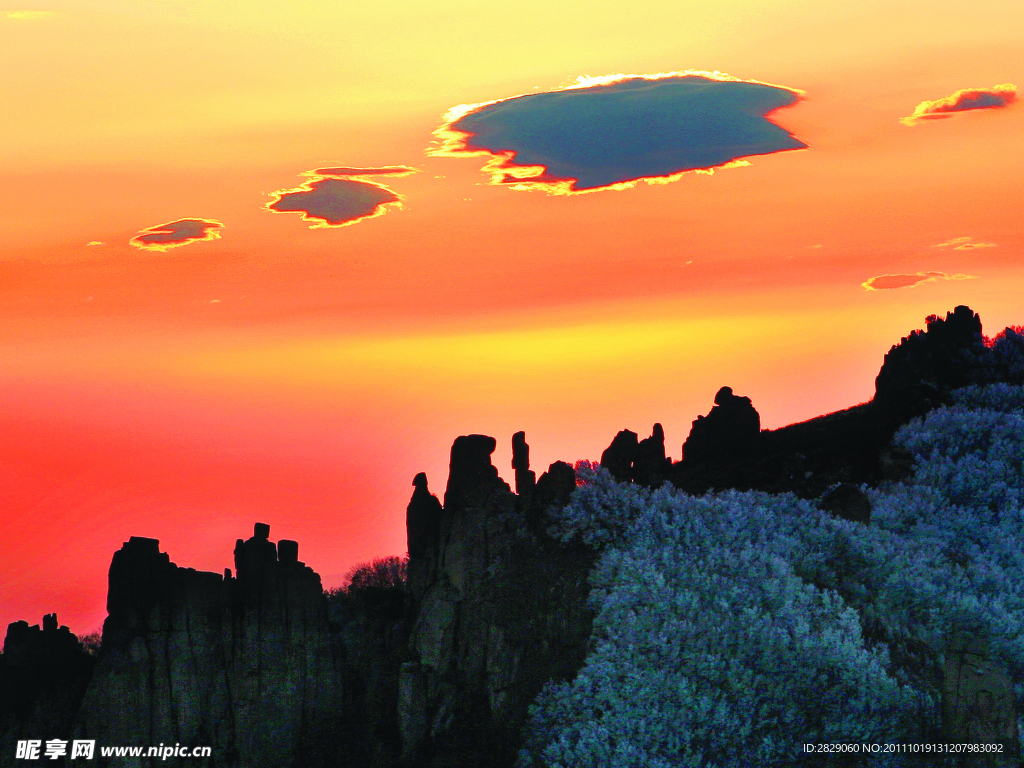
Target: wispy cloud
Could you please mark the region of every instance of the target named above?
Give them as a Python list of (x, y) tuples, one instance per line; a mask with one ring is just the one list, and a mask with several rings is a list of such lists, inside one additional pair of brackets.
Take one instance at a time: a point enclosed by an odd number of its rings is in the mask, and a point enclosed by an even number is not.
[(417, 169), (406, 166), (385, 166), (376, 168), (338, 167), (317, 169), (305, 172), (301, 175), (309, 176), (336, 177), (347, 178), (369, 176), (406, 176), (417, 172)]
[(221, 237), (219, 229), (225, 226), (221, 222), (210, 219), (186, 218), (155, 226), (142, 230), (129, 241), (131, 245), (146, 250), (163, 251), (195, 242), (215, 240)]
[(914, 287), (925, 282), (935, 282), (941, 280), (955, 280), (976, 279), (977, 276), (962, 274), (956, 274), (950, 275), (943, 272), (930, 271), (907, 274), (888, 274), (873, 277), (861, 284), (865, 290), (872, 291), (894, 289), (908, 287)]
[(301, 220), (314, 222), (310, 228), (340, 227), (383, 215), (389, 207), (402, 208), (401, 197), (383, 184), (364, 178), (372, 175), (403, 176), (416, 172), (416, 169), (403, 166), (388, 166), (379, 168), (355, 168), (347, 167), (325, 168), (305, 172), (300, 175), (312, 177), (296, 188), (278, 190), (271, 194), (276, 198), (266, 205), (266, 209), (276, 213), (295, 212), (301, 213)]
[(753, 81), (742, 81), (721, 73), (687, 71), (652, 75), (615, 75), (582, 79), (568, 88), (451, 108), (435, 133), (441, 143), (428, 154), (448, 157), (489, 156), (485, 168), (494, 183), (561, 194), (632, 186), (640, 181), (663, 183), (677, 179), (687, 171), (707, 172), (715, 168), (746, 164), (741, 158), (803, 148), (808, 146), (768, 119), (774, 111), (798, 103), (802, 94), (796, 90)]
[(946, 119), (959, 112), (986, 109), (998, 109), (1007, 107), (1017, 99), (1017, 85), (1006, 83), (989, 88), (959, 90), (949, 96), (932, 101), (920, 102), (911, 115), (900, 119), (901, 123), (911, 126), (922, 120)]
[(971, 250), (984, 248), (997, 247), (995, 243), (973, 241), (971, 237), (967, 236), (951, 238), (950, 240), (931, 246), (935, 248), (949, 248), (955, 250)]

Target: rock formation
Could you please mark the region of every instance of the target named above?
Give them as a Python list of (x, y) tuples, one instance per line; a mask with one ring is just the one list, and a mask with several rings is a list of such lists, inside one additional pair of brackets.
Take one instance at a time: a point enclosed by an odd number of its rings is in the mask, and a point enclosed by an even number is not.
[[(418, 486), (408, 512), (418, 517), (429, 507), (433, 521), (428, 537), (436, 537), (437, 548), (410, 548), (411, 615), (415, 618), (410, 640), (411, 658), (400, 669), (399, 712), (403, 764), (435, 768), (462, 766), (511, 766), (519, 748), (519, 736), (529, 705), (547, 680), (572, 676), (584, 660), (592, 618), (586, 602), (592, 553), (559, 545), (544, 534), (544, 511), (549, 503), (564, 503), (576, 483), (572, 467), (560, 461), (539, 479), (531, 496), (515, 496), (490, 464), (495, 439), (474, 434), (457, 438), (452, 448), (450, 473), (443, 508), (424, 499), (426, 485)], [(524, 435), (514, 438), (515, 469), (521, 478), (529, 470)]]
[[(96, 739), (99, 744), (129, 745), (182, 744), (214, 747), (210, 765), (246, 768), (337, 765), (342, 701), (338, 652), (329, 630), (325, 600), (319, 576), (298, 560), (296, 542), (281, 541), (279, 549), (269, 539), (269, 526), (256, 523), (254, 536), (235, 545), (236, 578), (173, 565), (154, 539), (133, 537), (114, 555), (109, 574), (108, 610), (100, 653), (74, 732), (75, 738)], [(160, 763), (155, 758), (138, 762), (139, 766)]]
[(66, 626), (59, 626), (56, 614), (47, 614), (41, 626), (20, 621), (9, 624), (0, 657), (0, 764), (15, 756), (16, 741), (28, 739), (68, 738), (75, 715), (78, 710), (92, 670), (93, 658)]
[(630, 430), (623, 430), (617, 433), (609, 447), (602, 453), (600, 463), (618, 482), (629, 482), (632, 477), (632, 466), (637, 454), (638, 442), (638, 435)]
[(653, 425), (651, 436), (642, 440), (638, 440), (638, 435), (630, 430), (622, 430), (615, 437), (607, 449), (602, 453), (600, 465), (608, 470), (619, 482), (633, 482), (653, 487), (662, 484), (671, 465), (671, 460), (666, 457), (664, 431), (660, 422)]
[(557, 461), (549, 465), (548, 469), (538, 481), (535, 492), (532, 498), (528, 500), (524, 499), (522, 506), (525, 510), (531, 523), (536, 524), (538, 520), (543, 518), (543, 513), (552, 507), (563, 507), (570, 499), (572, 493), (576, 487), (576, 475), (572, 466), (565, 462)]
[(652, 430), (652, 435), (638, 443), (633, 464), (631, 478), (632, 482), (651, 487), (659, 486), (664, 482), (666, 474), (671, 465), (671, 459), (666, 458), (664, 429), (660, 423), (654, 423)]
[(910, 409), (906, 418), (940, 404), (942, 395), (951, 390), (985, 378), (995, 364), (994, 357), (984, 342), (980, 317), (968, 307), (961, 305), (946, 314), (944, 319), (934, 315), (927, 317), (925, 331), (915, 330), (905, 337), (887, 353), (875, 382), (875, 402), (888, 408)]
[(822, 497), (820, 504), (820, 508), (844, 519), (864, 524), (869, 524), (872, 506), (869, 497), (858, 487), (848, 483), (842, 483)]
[(513, 434), (512, 441), (513, 456), (512, 461), (512, 467), (515, 471), (516, 493), (521, 496), (531, 493), (536, 484), (536, 473), (529, 469), (529, 446), (525, 441), (525, 432), (521, 431)]
[(753, 452), (760, 432), (760, 418), (749, 397), (734, 396), (732, 389), (726, 386), (718, 391), (714, 399), (715, 405), (706, 416), (699, 416), (692, 424), (691, 431), (682, 448), (683, 461), (689, 463), (704, 461), (725, 462), (740, 459)]
[[(85, 738), (109, 745), (197, 744), (214, 748), (206, 768), (455, 768), (510, 768), (515, 760), (528, 707), (547, 681), (575, 676), (587, 655), (592, 619), (587, 578), (596, 554), (582, 545), (566, 546), (547, 536), (548, 511), (568, 502), (577, 482), (572, 465), (555, 461), (539, 479), (532, 470), (524, 432), (511, 438), (516, 494), (501, 480), (491, 460), (497, 441), (485, 435), (464, 435), (453, 442), (444, 504), (430, 491), (425, 473), (416, 474), (406, 517), (409, 556), (406, 587), (370, 587), (324, 596), (318, 575), (299, 561), (296, 541), (271, 542), (269, 526), (257, 523), (252, 537), (235, 545), (235, 575), (200, 572), (173, 564), (154, 539), (133, 537), (113, 556), (101, 650), (95, 660), (51, 614), (36, 628), (20, 621), (9, 626), (0, 665), (0, 765), (7, 765), (18, 738)], [(959, 307), (943, 319), (929, 318), (927, 331), (913, 333), (890, 351), (878, 376), (876, 401), (764, 433), (751, 400), (722, 387), (709, 414), (697, 417), (675, 465), (666, 457), (661, 424), (645, 440), (628, 430), (619, 431), (600, 461), (620, 481), (656, 486), (666, 479), (692, 494), (715, 488), (754, 488), (820, 498), (823, 510), (869, 525), (871, 508), (858, 484), (910, 475), (914, 458), (888, 445), (898, 424), (954, 386), (976, 379), (988, 364), (979, 319), (967, 307)], [(998, 740), (1013, 748), (1018, 739), (1009, 680), (974, 639), (945, 649), (943, 712), (946, 732), (957, 739)], [(892, 644), (891, 650), (941, 677), (938, 650)], [(152, 768), (162, 760), (118, 760), (115, 765)]]

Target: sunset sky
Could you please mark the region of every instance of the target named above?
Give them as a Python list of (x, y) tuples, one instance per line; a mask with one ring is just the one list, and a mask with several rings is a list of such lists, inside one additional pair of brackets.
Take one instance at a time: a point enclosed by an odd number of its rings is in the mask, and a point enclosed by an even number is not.
[[(271, 2), (267, 0), (25, 0), (0, 6), (3, 115), (0, 186), (0, 625), (53, 612), (79, 634), (101, 626), (110, 556), (131, 535), (154, 537), (178, 565), (222, 572), (256, 520), (271, 524), (271, 539), (297, 539), (300, 557), (335, 587), (354, 563), (405, 551), (404, 511), (418, 471), (442, 494), (451, 440), (469, 432), (496, 436), (495, 465), (510, 480), (511, 433), (524, 429), (538, 475), (554, 460), (597, 459), (620, 428), (646, 435), (660, 421), (675, 460), (691, 423), (724, 384), (752, 400), (768, 429), (868, 400), (884, 352), (928, 316), (965, 303), (980, 314), (988, 334), (1024, 321), (1023, 155), (1024, 5), (1017, 0), (802, 0), (578, 2)], [(540, 139), (514, 124), (529, 107), (558, 103), (558, 112), (537, 119), (568, 131), (559, 146), (522, 146), (523, 158), (576, 152), (588, 141), (589, 178), (630, 178), (636, 151), (665, 159), (642, 115), (659, 80), (635, 81), (647, 102), (619, 93), (613, 106), (578, 99), (619, 80), (577, 81), (578, 77), (706, 72), (712, 84), (765, 83), (794, 104), (735, 119), (791, 146), (738, 153), (749, 164), (566, 195), (570, 183), (501, 184), (500, 157), (450, 150), (452, 120), (483, 104), (464, 124), (487, 125), (495, 142)], [(698, 122), (712, 140), (734, 124), (715, 99), (701, 102)], [(663, 88), (657, 105), (691, 110)], [(555, 91), (542, 99), (501, 100)]]

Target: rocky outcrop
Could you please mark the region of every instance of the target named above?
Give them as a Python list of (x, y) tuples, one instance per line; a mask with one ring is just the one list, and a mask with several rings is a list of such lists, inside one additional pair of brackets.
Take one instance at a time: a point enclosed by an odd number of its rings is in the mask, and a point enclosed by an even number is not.
[(43, 618), (42, 627), (21, 621), (9, 624), (0, 657), (0, 766), (13, 757), (19, 740), (68, 739), (75, 715), (79, 708), (92, 670), (93, 658), (66, 626), (59, 626), (56, 614), (48, 614)]
[(991, 351), (984, 342), (980, 317), (968, 307), (961, 304), (943, 318), (936, 315), (926, 317), (926, 330), (914, 330), (887, 353), (875, 382), (875, 402), (884, 408), (907, 411), (906, 419), (941, 404), (943, 396), (953, 389), (990, 378), (996, 363)]
[(691, 431), (682, 448), (683, 461), (689, 463), (705, 461), (723, 462), (739, 460), (754, 452), (760, 432), (760, 418), (749, 397), (734, 396), (732, 389), (726, 386), (719, 389), (714, 398), (715, 405), (706, 416), (699, 416), (692, 423)]
[[(515, 496), (489, 461), (496, 442), (490, 437), (471, 435), (455, 439), (444, 506), (425, 499), (426, 484), (418, 485), (407, 514), (430, 523), (423, 539), (437, 545), (410, 548), (410, 610), (415, 622), (410, 637), (411, 658), (401, 668), (398, 699), (403, 764), (436, 768), (462, 766), (511, 766), (515, 759), (528, 706), (548, 679), (572, 677), (585, 658), (592, 617), (585, 603), (589, 590), (586, 580), (594, 556), (588, 551), (564, 547), (544, 534), (544, 512), (550, 503), (564, 503), (576, 483), (571, 466), (558, 461), (541, 477), (530, 495)], [(524, 435), (514, 441), (514, 468), (521, 479), (528, 470)]]
[(966, 306), (958, 306), (943, 318), (933, 315), (926, 318), (926, 330), (912, 332), (888, 352), (876, 380), (876, 395), (871, 401), (809, 420), (756, 434), (759, 417), (747, 398), (737, 398), (726, 386), (716, 396), (716, 405), (707, 416), (697, 418), (683, 447), (683, 461), (673, 465), (667, 474), (671, 483), (688, 492), (698, 494), (713, 489), (756, 489), (771, 492), (789, 491), (808, 498), (816, 498), (842, 482), (854, 485), (904, 479), (913, 473), (913, 458), (890, 444), (894, 433), (903, 424), (949, 401), (950, 390), (973, 383), (1023, 381), (1024, 337), (1012, 328), (998, 335), (990, 347), (983, 336), (980, 318)]
[(638, 435), (630, 430), (623, 430), (617, 433), (609, 447), (604, 450), (601, 456), (600, 463), (618, 482), (629, 482), (632, 477), (632, 466), (637, 454), (638, 442)]
[[(325, 766), (341, 764), (337, 754), (342, 700), (339, 654), (328, 627), (326, 604), (319, 576), (298, 560), (298, 544), (281, 540), (279, 547), (269, 540), (269, 526), (258, 523), (252, 538), (238, 541), (235, 550), (236, 577), (176, 567), (153, 539), (133, 537), (114, 555), (109, 574), (108, 610), (99, 657), (75, 729), (75, 738), (94, 739), (101, 744), (134, 745), (179, 744), (214, 748), (209, 765), (251, 768), (289, 766)], [(140, 758), (134, 765), (158, 765), (159, 758)]]
[(615, 437), (607, 449), (602, 453), (600, 465), (608, 470), (612, 476), (621, 482), (632, 482), (652, 487), (658, 486), (664, 481), (671, 466), (671, 460), (666, 457), (664, 431), (660, 422), (653, 425), (651, 436), (642, 440), (638, 440), (638, 435), (630, 430), (622, 430)]
[(650, 487), (660, 486), (664, 481), (667, 473), (671, 466), (671, 459), (666, 456), (664, 431), (661, 423), (654, 423), (651, 436), (642, 440), (638, 443), (632, 469), (632, 482)]
[(841, 518), (863, 524), (869, 524), (872, 507), (870, 500), (866, 493), (856, 486), (848, 483), (842, 483), (822, 497), (819, 505), (821, 509)]

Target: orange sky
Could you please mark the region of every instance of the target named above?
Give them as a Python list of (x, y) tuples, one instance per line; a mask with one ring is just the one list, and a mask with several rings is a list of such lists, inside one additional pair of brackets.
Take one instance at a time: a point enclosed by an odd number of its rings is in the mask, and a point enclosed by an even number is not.
[[(33, 0), (0, 8), (0, 69), (5, 119), (0, 157), (0, 483), (5, 534), (0, 540), (0, 625), (54, 611), (77, 632), (93, 631), (103, 619), (106, 571), (112, 552), (131, 535), (155, 536), (177, 564), (220, 571), (256, 519), (272, 525), (271, 537), (298, 539), (301, 557), (335, 586), (353, 563), (404, 551), (404, 511), (415, 472), (427, 471), (433, 492), (443, 492), (450, 441), (471, 431), (497, 436), (496, 466), (508, 478), (511, 432), (526, 429), (535, 470), (557, 460), (596, 459), (620, 428), (648, 434), (653, 421), (663, 422), (672, 456), (722, 384), (751, 398), (769, 428), (867, 400), (884, 351), (925, 318), (964, 302), (980, 313), (988, 333), (1023, 322), (1020, 219), (1024, 106), (973, 111), (910, 126), (899, 123), (919, 104), (965, 89), (1024, 82), (1024, 9), (1019, 2), (894, 2), (590, 3), (576, 2), (340, 4), (221, 0)], [(449, 107), (567, 86), (579, 76), (688, 70), (712, 70), (801, 90), (806, 99), (772, 118), (811, 148), (751, 158), (749, 165), (660, 185), (566, 197), (490, 186), (480, 158), (429, 157), (432, 135)], [(312, 168), (416, 167), (416, 174), (378, 179), (402, 197), (403, 207), (351, 226), (311, 230), (297, 215), (265, 211), (274, 191), (298, 187)], [(139, 231), (185, 218), (222, 222), (221, 237), (156, 253), (128, 245)], [(922, 272), (972, 276), (877, 292), (861, 287), (871, 277)]]

